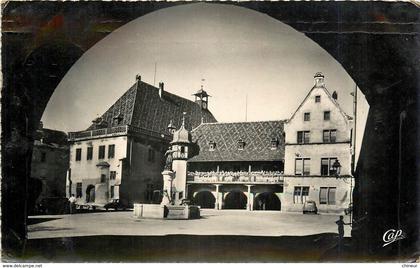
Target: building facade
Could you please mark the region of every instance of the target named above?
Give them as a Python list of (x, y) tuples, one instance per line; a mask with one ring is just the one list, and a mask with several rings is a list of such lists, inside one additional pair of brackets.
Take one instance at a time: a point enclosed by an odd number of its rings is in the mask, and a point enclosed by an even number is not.
[(315, 201), (319, 212), (326, 212), (341, 213), (351, 202), (353, 179), (351, 171), (352, 147), (352, 118), (344, 113), (337, 101), (338, 97), (336, 91), (331, 95), (325, 86), (324, 76), (318, 72), (315, 76), (315, 84), (293, 115), (285, 124), (285, 150), (284, 191), (282, 202), (285, 211), (302, 211), (304, 201)]
[[(188, 198), (195, 204), (204, 208), (227, 209), (268, 210), (280, 210), (283, 179), (284, 140), (283, 129), (283, 121), (263, 121), (259, 122), (219, 123), (207, 123), (201, 124), (191, 132), (190, 155), (184, 161), (187, 165), (186, 181), (188, 194)], [(177, 177), (183, 172), (178, 171), (179, 166), (174, 166), (174, 170)]]
[(39, 182), (40, 186), (40, 191), (39, 195), (33, 197), (35, 200), (35, 205), (45, 198), (66, 197), (66, 175), (69, 165), (69, 146), (67, 140), (67, 136), (64, 132), (43, 128), (42, 123), (36, 133), (32, 155), (31, 166), (31, 177), (35, 183), (31, 188), (32, 192), (38, 192), (32, 187), (36, 188), (36, 182)]
[(337, 101), (338, 97), (336, 91), (331, 95), (325, 86), (324, 76), (318, 72), (315, 76), (315, 84), (293, 115), (288, 121), (281, 121), (222, 123), (209, 123), (201, 124), (191, 132), (191, 139), (188, 144), (188, 156), (184, 155), (181, 165), (173, 165), (177, 181), (186, 181), (188, 199), (204, 208), (262, 210), (280, 210), (286, 212), (302, 212), (305, 201), (314, 201), (319, 213), (342, 213), (351, 203), (352, 187), (354, 183), (351, 171), (352, 150), (352, 118), (341, 109)]
[(162, 171), (164, 163), (164, 154), (169, 145), (171, 138), (172, 131), (176, 126), (180, 126), (182, 118), (185, 112), (185, 125), (188, 130), (198, 126), (202, 122), (215, 122), (216, 120), (208, 109), (208, 95), (203, 91), (196, 92), (196, 102), (185, 99), (164, 90), (164, 83), (159, 83), (159, 89), (141, 81), (141, 77), (137, 75), (135, 84), (100, 117), (94, 120), (92, 124), (87, 130), (69, 133), (70, 149), (70, 166), (67, 176), (67, 195), (75, 194), (78, 204), (94, 204), (100, 206), (116, 198), (130, 207), (134, 202), (143, 203), (149, 203), (156, 202), (154, 191), (162, 189)]

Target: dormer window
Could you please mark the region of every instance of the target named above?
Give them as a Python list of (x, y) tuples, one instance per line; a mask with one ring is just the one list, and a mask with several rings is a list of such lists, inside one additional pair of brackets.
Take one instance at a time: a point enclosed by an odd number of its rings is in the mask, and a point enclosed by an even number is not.
[(209, 151), (214, 151), (216, 147), (216, 143), (214, 141), (210, 141), (209, 144)]
[(279, 142), (277, 138), (273, 138), (271, 141), (271, 149), (274, 150), (278, 148), (278, 146)]
[(113, 117), (113, 124), (115, 125), (119, 125), (123, 120), (123, 116), (120, 114), (117, 115)]
[(238, 142), (238, 150), (243, 150), (245, 145), (245, 142), (241, 139), (239, 139)]

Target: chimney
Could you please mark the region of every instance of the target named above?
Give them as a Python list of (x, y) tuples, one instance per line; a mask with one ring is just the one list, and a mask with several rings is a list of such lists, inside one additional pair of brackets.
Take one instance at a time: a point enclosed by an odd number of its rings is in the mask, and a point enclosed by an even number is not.
[(324, 76), (321, 72), (317, 72), (314, 76), (315, 84), (316, 87), (323, 87), (324, 85)]
[(136, 81), (141, 81), (141, 75), (137, 74), (136, 77)]
[(332, 98), (335, 100), (339, 99), (338, 98), (338, 95), (336, 91), (335, 90), (332, 94)]
[(161, 99), (163, 97), (164, 87), (164, 83), (163, 82), (159, 82), (159, 95)]

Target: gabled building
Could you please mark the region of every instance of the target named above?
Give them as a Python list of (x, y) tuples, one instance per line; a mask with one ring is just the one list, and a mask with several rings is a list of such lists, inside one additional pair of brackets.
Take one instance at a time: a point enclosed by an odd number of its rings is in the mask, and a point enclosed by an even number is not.
[(144, 203), (152, 202), (154, 197), (153, 191), (162, 189), (162, 173), (164, 162), (164, 154), (168, 147), (174, 129), (180, 126), (183, 115), (185, 112), (185, 128), (189, 130), (196, 127), (203, 122), (217, 122), (208, 108), (208, 94), (203, 90), (197, 91), (195, 102), (170, 93), (164, 90), (164, 84), (160, 83), (158, 88), (141, 81), (141, 77), (137, 75), (135, 84), (126, 92), (100, 117), (95, 119), (90, 127), (84, 131), (69, 133), (70, 149), (70, 165), (67, 181), (67, 195), (74, 194), (80, 204), (84, 203), (102, 205), (114, 199), (118, 199), (130, 206), (135, 202)]
[(338, 104), (338, 97), (336, 92), (330, 93), (325, 86), (324, 76), (318, 72), (314, 77), (316, 82), (296, 111), (284, 126), (285, 130), (285, 148), (284, 191), (282, 204), (285, 211), (297, 211), (301, 212), (305, 201), (315, 201), (319, 212), (332, 212), (341, 213), (351, 202), (353, 179), (351, 172), (352, 136), (352, 118), (345, 113)]
[[(187, 184), (189, 199), (204, 208), (229, 209), (245, 209), (252, 210), (267, 209), (280, 210), (281, 206), (280, 202), (283, 182), (282, 177), (284, 154), (284, 148), (283, 121), (262, 121), (258, 122), (220, 123), (204, 123), (191, 131), (191, 153), (188, 162)], [(177, 175), (180, 171), (175, 171)]]

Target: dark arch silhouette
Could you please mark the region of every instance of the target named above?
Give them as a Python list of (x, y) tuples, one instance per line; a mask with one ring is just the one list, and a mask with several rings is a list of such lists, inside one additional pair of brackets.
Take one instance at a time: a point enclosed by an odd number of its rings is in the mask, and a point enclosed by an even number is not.
[(226, 196), (224, 202), (224, 209), (246, 209), (247, 202), (247, 198), (245, 194), (243, 192), (239, 191), (230, 191)]
[[(287, 24), (316, 42), (338, 61), (360, 87), (370, 106), (363, 139), (363, 146), (357, 166), (353, 204), (358, 233), (354, 236), (361, 252), (382, 254), (382, 237), (386, 226), (401, 226), (407, 234), (406, 238), (400, 241), (401, 248), (409, 248), (417, 243), (418, 217), (404, 217), (418, 210), (418, 178), (416, 153), (419, 149), (417, 141), (417, 91), (419, 83), (419, 35), (416, 26), (419, 22), (418, 7), (411, 3), (351, 2), (226, 2), (222, 3), (246, 7), (263, 13)], [(66, 62), (75, 62), (80, 55), (74, 58), (71, 52), (62, 49), (62, 59), (54, 62), (61, 71), (54, 78), (41, 71), (38, 82), (52, 81), (39, 86), (35, 83), (24, 81), (29, 77), (23, 67), (27, 55), (46, 43), (67, 40), (74, 47), (76, 43), (85, 51), (120, 26), (143, 15), (164, 8), (184, 4), (180, 2), (111, 2), (98, 1), (72, 3), (66, 2), (40, 2), (16, 1), (4, 5), (3, 16), (5, 21), (10, 21), (2, 35), (3, 77), (2, 112), (3, 135), (2, 166), (2, 238), (4, 249), (11, 248), (19, 252), (26, 237), (26, 211), (30, 163), (34, 133), (46, 104), (58, 83), (70, 67)], [(87, 26), (98, 19), (120, 22), (104, 31), (86, 30), (96, 28)], [(24, 26), (14, 17), (19, 17), (32, 23), (31, 30)], [(400, 253), (400, 247), (392, 247), (385, 254), (389, 256)], [(46, 25), (58, 26), (55, 30), (41, 31)], [(79, 28), (59, 27), (61, 22)], [(80, 17), (84, 17), (84, 21), (76, 23)], [(52, 53), (61, 49), (53, 48)], [(34, 10), (38, 16), (32, 16)]]
[(215, 202), (216, 200), (213, 194), (209, 191), (200, 191), (194, 196), (193, 200), (194, 204), (199, 206), (202, 208), (215, 208)]
[(265, 193), (260, 193), (254, 200), (254, 210), (273, 210), (280, 211), (281, 209), (281, 202), (276, 194), (272, 192), (263, 192)]

